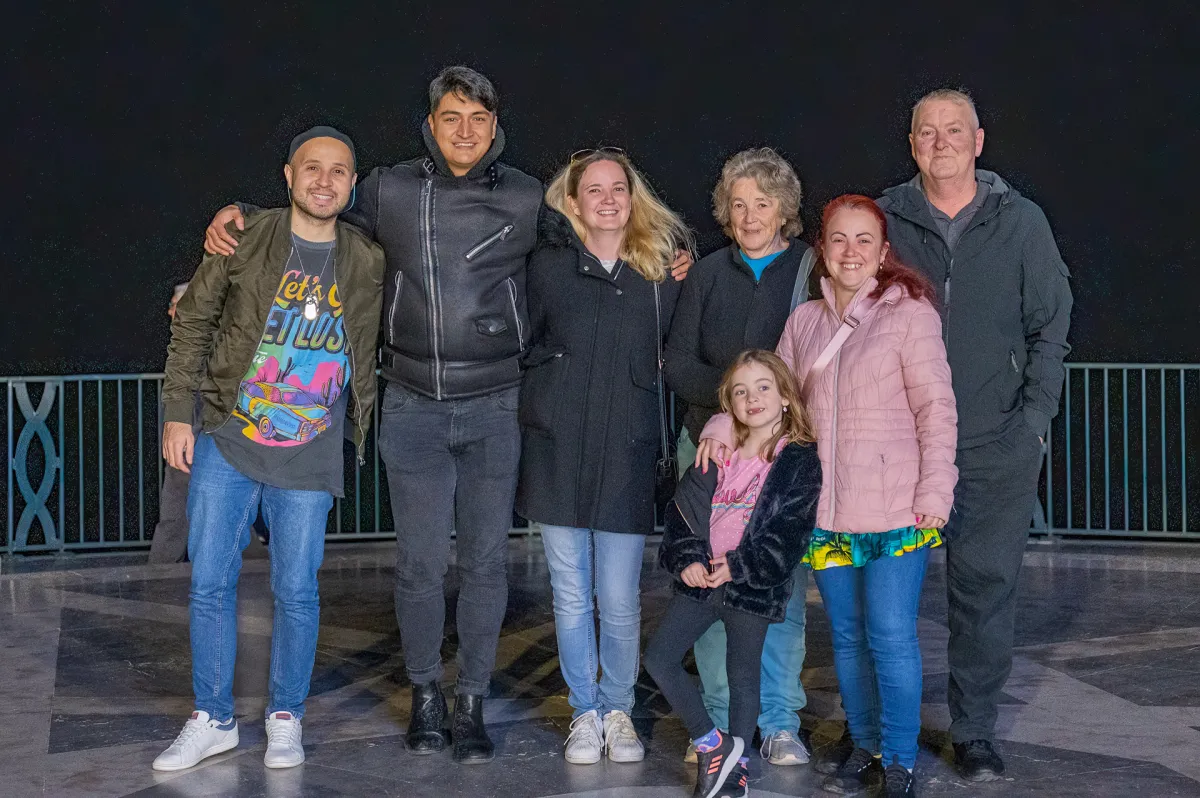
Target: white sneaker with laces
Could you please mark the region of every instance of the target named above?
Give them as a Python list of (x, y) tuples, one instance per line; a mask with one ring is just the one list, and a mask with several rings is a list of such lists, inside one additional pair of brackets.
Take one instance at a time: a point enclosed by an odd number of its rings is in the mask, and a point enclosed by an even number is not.
[(636, 732), (628, 714), (619, 710), (614, 710), (607, 713), (603, 719), (604, 746), (610, 761), (622, 763), (643, 761), (645, 755), (645, 749)]
[(783, 766), (803, 765), (809, 762), (811, 754), (802, 740), (789, 730), (782, 730), (767, 737), (763, 742), (760, 749), (760, 756), (772, 765)]
[(174, 742), (153, 761), (152, 766), (153, 770), (170, 772), (186, 769), (194, 766), (204, 759), (235, 748), (239, 743), (239, 735), (236, 720), (230, 719), (225, 725), (211, 718), (207, 712), (197, 710), (193, 712)]
[(565, 745), (565, 758), (568, 763), (575, 764), (594, 764), (600, 761), (603, 751), (603, 730), (598, 711), (592, 710), (574, 719), (571, 724), (571, 730)]
[(263, 762), (267, 768), (288, 768), (303, 764), (305, 757), (302, 742), (302, 728), (301, 721), (293, 717), (290, 712), (279, 711), (269, 715), (266, 721), (267, 747)]

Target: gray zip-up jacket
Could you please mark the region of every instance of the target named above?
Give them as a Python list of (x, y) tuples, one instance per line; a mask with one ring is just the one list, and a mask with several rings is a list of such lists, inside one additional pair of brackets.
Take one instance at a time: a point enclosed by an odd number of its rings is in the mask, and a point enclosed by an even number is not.
[(1043, 211), (991, 171), (977, 170), (976, 177), (990, 186), (990, 193), (951, 252), (939, 233), (921, 189), (913, 181), (888, 189), (878, 203), (888, 216), (890, 244), (901, 261), (922, 271), (935, 285), (941, 305), (943, 328), (958, 411), (959, 448), (970, 448), (1000, 438), (1020, 419), (1036, 435), (1045, 436), (1050, 419), (1057, 414), (1064, 377), (1063, 359), (1070, 350), (1067, 340), (1072, 302), (1068, 272)]
[(454, 177), (440, 152), (426, 121), (422, 127), (429, 155), (386, 168), (375, 168), (358, 186), (356, 203), (341, 218), (360, 227), (383, 247), (387, 265), (382, 318), (381, 370), (384, 377), (416, 392), (437, 399), (465, 398), (489, 393), (521, 383), (519, 357), (528, 344), (525, 274), (527, 261), (535, 245), (543, 191), (539, 180), (497, 161), (506, 143), (501, 128), (484, 158), (466, 176)]

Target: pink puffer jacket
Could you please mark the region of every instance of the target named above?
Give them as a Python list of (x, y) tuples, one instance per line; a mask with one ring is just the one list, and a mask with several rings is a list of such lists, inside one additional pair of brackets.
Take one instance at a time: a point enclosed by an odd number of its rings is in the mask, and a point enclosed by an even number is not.
[[(816, 431), (824, 477), (816, 524), (827, 530), (856, 533), (881, 532), (913, 525), (917, 516), (928, 515), (948, 519), (958, 475), (955, 460), (957, 429), (956, 407), (938, 312), (926, 301), (912, 299), (900, 286), (892, 286), (884, 293), (869, 316), (852, 333), (809, 394), (808, 409)], [(824, 299), (801, 304), (790, 316), (776, 350), (802, 385), (811, 367), (840, 326), (827, 277), (822, 280)], [(732, 432), (729, 416), (717, 415), (701, 435), (731, 444)], [(862, 287), (846, 310), (853, 315), (877, 284), (873, 278)]]

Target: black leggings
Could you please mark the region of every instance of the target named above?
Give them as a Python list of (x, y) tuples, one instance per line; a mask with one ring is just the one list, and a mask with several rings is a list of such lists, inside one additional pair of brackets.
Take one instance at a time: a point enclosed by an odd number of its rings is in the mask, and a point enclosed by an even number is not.
[(683, 668), (682, 661), (687, 652), (713, 623), (720, 619), (725, 624), (727, 639), (726, 654), (730, 702), (730, 733), (749, 743), (754, 734), (760, 707), (760, 679), (762, 652), (769, 621), (765, 618), (734, 610), (723, 605), (724, 590), (723, 586), (710, 593), (709, 600), (704, 603), (676, 594), (672, 599), (648, 648), (644, 664), (675, 712), (682, 718), (693, 741), (713, 729), (713, 723), (705, 707), (697, 683)]

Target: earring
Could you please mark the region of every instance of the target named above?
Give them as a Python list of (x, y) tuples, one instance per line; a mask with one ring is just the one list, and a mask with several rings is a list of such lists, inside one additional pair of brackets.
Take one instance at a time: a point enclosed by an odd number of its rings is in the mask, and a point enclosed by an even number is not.
[(782, 408), (782, 412), (786, 413), (787, 411), (788, 413), (788, 406), (786, 405), (785, 404)]

